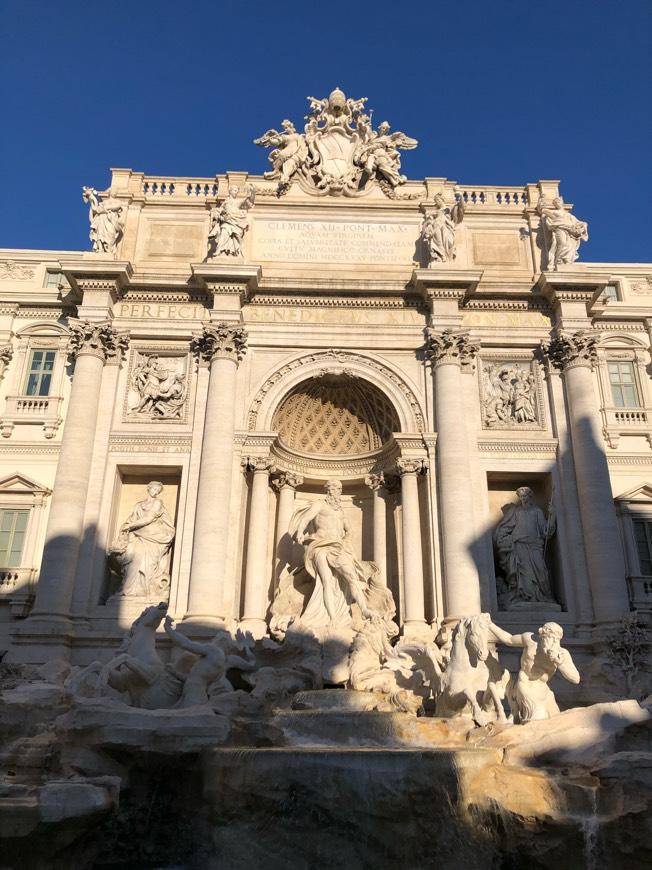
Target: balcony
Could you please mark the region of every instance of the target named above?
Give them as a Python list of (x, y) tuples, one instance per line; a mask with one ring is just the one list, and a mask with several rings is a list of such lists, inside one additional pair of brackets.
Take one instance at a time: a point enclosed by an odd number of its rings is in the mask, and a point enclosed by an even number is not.
[(50, 440), (54, 435), (63, 421), (60, 413), (62, 402), (62, 397), (50, 396), (34, 396), (21, 395), (7, 397), (5, 410), (0, 421), (0, 434), (5, 438), (11, 437), (15, 426), (19, 424), (42, 426), (45, 437)]
[(652, 576), (629, 576), (627, 579), (631, 606), (634, 610), (641, 611), (652, 611)]
[(8, 601), (13, 616), (19, 618), (27, 617), (33, 603), (35, 592), (35, 584), (37, 572), (36, 568), (0, 568), (0, 601)]
[(621, 436), (634, 435), (645, 435), (652, 448), (652, 409), (641, 407), (624, 408), (602, 407), (603, 431), (604, 437), (610, 447), (615, 449)]

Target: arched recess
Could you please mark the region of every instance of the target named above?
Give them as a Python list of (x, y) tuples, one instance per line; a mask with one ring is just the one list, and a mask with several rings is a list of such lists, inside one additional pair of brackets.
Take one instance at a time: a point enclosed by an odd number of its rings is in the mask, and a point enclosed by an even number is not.
[(414, 390), (404, 377), (386, 363), (373, 357), (353, 352), (331, 350), (304, 354), (286, 362), (270, 374), (257, 390), (249, 408), (247, 426), (249, 431), (271, 431), (275, 411), (285, 397), (302, 382), (327, 375), (339, 376), (345, 375), (367, 381), (386, 395), (396, 410), (401, 432), (415, 433), (425, 431), (425, 415)]

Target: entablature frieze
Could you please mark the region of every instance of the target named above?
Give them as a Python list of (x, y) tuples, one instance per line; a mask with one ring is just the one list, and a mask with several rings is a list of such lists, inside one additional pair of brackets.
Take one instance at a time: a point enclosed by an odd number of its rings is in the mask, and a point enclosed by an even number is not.
[(526, 457), (530, 456), (555, 458), (558, 450), (558, 439), (521, 440), (517, 440), (507, 437), (503, 439), (491, 438), (477, 438), (478, 451), (482, 454), (494, 454), (498, 455), (511, 454), (515, 456), (520, 455)]
[(192, 439), (188, 434), (183, 436), (158, 434), (151, 433), (147, 435), (133, 435), (112, 432), (109, 438), (109, 452), (116, 453), (137, 453), (145, 455), (149, 453), (189, 453), (191, 449)]

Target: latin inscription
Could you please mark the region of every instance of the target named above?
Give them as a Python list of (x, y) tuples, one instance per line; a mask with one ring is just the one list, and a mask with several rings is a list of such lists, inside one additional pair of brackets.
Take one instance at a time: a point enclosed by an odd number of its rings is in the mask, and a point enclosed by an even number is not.
[(423, 325), (423, 315), (414, 309), (391, 310), (381, 309), (311, 308), (259, 305), (261, 306), (248, 306), (243, 309), (243, 319), (247, 322), (269, 322), (331, 324), (340, 324), (344, 325), (353, 324), (402, 325)]
[(473, 311), (466, 311), (463, 316), (462, 326), (511, 327), (517, 327), (550, 328), (550, 317), (539, 311), (515, 311), (511, 312)]
[(201, 305), (182, 303), (177, 304), (159, 303), (142, 303), (120, 302), (114, 307), (114, 316), (130, 318), (164, 320), (180, 320), (184, 321), (195, 320), (208, 320), (208, 313), (205, 307)]
[(252, 261), (326, 262), (368, 264), (389, 264), (410, 265), (415, 258), (415, 246), (418, 235), (418, 225), (409, 223), (390, 223), (368, 222), (271, 220), (256, 220), (254, 227)]

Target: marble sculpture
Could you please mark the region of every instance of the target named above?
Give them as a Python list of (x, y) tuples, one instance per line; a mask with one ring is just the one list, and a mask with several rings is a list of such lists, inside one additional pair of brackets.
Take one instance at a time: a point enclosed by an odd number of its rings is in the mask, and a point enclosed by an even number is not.
[(147, 497), (136, 504), (120, 529), (117, 537), (110, 549), (110, 554), (119, 566), (122, 574), (122, 584), (119, 594), (126, 597), (143, 597), (151, 600), (169, 593), (169, 555), (175, 535), (175, 527), (160, 497), (164, 485), (156, 480), (147, 484)]

